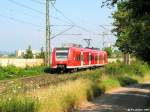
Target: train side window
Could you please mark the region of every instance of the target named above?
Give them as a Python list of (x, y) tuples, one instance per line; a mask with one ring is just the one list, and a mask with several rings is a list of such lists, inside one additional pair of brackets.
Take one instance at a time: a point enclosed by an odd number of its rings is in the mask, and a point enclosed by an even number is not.
[(92, 61), (92, 55), (89, 55), (89, 60)]
[(78, 54), (76, 57), (76, 61), (78, 61)]
[(88, 60), (91, 61), (96, 60), (97, 61), (98, 60), (98, 56), (93, 57), (95, 56), (92, 55), (89, 55), (89, 56)]
[(97, 56), (95, 56), (95, 61), (97, 61)]
[(92, 54), (90, 57), (91, 62), (92, 61), (94, 60), (94, 56)]
[(92, 54), (92, 62), (94, 60), (94, 56)]
[(90, 61), (89, 56), (91, 55), (87, 54), (87, 61)]
[(79, 55), (79, 60), (77, 61), (81, 61), (81, 55)]
[(77, 55), (76, 57), (76, 61), (81, 61), (81, 55)]

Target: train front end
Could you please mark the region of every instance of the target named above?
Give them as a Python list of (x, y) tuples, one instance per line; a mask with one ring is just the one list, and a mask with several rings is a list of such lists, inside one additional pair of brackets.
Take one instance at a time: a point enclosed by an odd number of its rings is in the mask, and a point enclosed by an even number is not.
[(69, 48), (54, 48), (52, 54), (52, 64), (51, 68), (54, 73), (54, 71), (57, 72), (62, 72), (66, 71), (67, 64), (68, 62)]

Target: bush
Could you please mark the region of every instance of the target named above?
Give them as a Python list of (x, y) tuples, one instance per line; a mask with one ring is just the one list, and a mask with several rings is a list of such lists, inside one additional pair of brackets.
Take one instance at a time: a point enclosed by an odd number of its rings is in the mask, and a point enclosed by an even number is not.
[(148, 64), (144, 62), (136, 60), (137, 61), (133, 61), (130, 65), (125, 65), (125, 64), (121, 62), (115, 63), (111, 63), (107, 65), (106, 64), (105, 72), (106, 74), (111, 75), (126, 75), (124, 74), (133, 75), (138, 75), (140, 76), (145, 74), (146, 73), (150, 72), (150, 68)]
[(132, 78), (125, 76), (121, 77), (118, 77), (118, 80), (121, 86), (125, 86), (138, 83), (138, 81)]
[(100, 89), (104, 92), (115, 88), (120, 87), (120, 84), (118, 80), (113, 78), (109, 78), (109, 79), (104, 80), (100, 83), (99, 84)]
[(131, 66), (131, 69), (134, 74), (138, 75), (142, 75), (146, 73), (150, 72), (150, 68), (148, 64), (147, 63), (142, 61), (136, 60), (137, 61), (133, 61), (130, 66)]
[(119, 63), (111, 63), (107, 65), (106, 65), (105, 69), (105, 73), (109, 75), (124, 75), (122, 74), (126, 73), (127, 69), (129, 70), (129, 66), (125, 65), (121, 62), (117, 62)]

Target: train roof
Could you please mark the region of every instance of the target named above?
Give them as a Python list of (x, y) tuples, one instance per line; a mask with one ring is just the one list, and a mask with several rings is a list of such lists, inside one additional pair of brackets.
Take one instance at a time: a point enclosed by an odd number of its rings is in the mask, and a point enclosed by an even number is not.
[(87, 48), (75, 47), (57, 47), (54, 49), (59, 50), (69, 50), (70, 49), (79, 50), (84, 51), (82, 50), (86, 51), (95, 52), (99, 52), (103, 53), (107, 51), (103, 51), (99, 49), (95, 48), (96, 49), (91, 48)]

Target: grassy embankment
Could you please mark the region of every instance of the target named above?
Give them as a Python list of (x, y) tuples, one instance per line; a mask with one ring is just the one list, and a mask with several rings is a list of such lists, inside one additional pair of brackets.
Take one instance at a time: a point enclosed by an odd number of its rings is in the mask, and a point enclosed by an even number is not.
[(18, 68), (14, 66), (10, 65), (6, 67), (4, 67), (0, 66), (0, 80), (8, 79), (12, 79), (25, 77), (39, 75), (39, 74), (43, 74), (44, 72), (45, 67), (43, 66), (37, 67), (33, 67), (19, 68)]
[[(115, 88), (145, 81), (150, 80), (149, 73), (150, 73), (150, 69), (149, 65), (143, 62), (137, 61), (138, 62), (134, 62), (130, 65), (125, 65), (119, 62), (117, 63), (113, 63), (108, 65), (104, 68), (91, 71), (89, 70), (83, 73), (79, 72), (78, 73), (70, 74), (75, 76), (78, 77), (77, 80), (73, 81), (69, 81), (57, 84), (58, 85), (52, 85), (48, 88), (40, 89), (35, 91), (31, 93), (24, 93), (19, 94), (19, 97), (16, 97), (16, 95), (11, 95), (3, 97), (5, 98), (1, 98), (0, 108), (0, 112), (26, 112), (25, 109), (31, 110), (27, 112), (38, 112), (36, 111), (43, 112), (69, 112), (73, 109), (76, 109), (80, 104), (89, 100), (91, 100), (95, 97), (107, 91)], [(6, 97), (10, 100), (5, 100), (6, 98), (5, 97)], [(15, 89), (13, 93), (16, 93)]]

